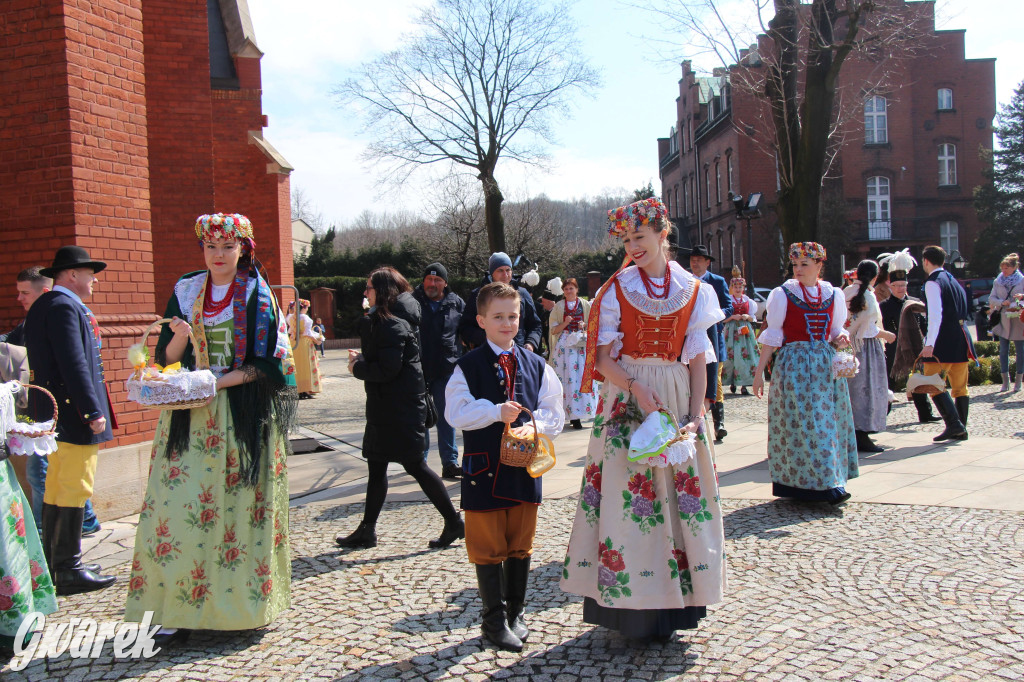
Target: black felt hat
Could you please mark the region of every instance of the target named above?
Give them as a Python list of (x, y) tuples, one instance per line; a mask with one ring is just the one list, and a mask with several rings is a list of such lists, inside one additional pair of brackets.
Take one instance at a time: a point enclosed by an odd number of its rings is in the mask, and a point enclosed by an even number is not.
[(101, 272), (108, 265), (104, 262), (91, 260), (87, 250), (77, 245), (67, 245), (59, 248), (50, 267), (41, 269), (39, 273), (46, 277), (53, 278), (59, 272), (66, 269), (83, 268), (89, 267), (96, 273)]
[(685, 255), (694, 256), (701, 256), (706, 258), (714, 263), (715, 259), (710, 253), (706, 245), (698, 244), (698, 245), (686, 251)]

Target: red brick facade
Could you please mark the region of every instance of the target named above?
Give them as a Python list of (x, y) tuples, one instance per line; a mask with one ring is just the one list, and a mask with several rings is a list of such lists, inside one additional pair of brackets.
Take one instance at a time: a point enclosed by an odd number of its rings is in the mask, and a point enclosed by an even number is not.
[[(992, 149), (995, 108), (994, 59), (965, 59), (963, 31), (934, 31), (933, 3), (914, 3), (900, 11), (923, 12), (932, 29), (919, 55), (906, 61), (889, 80), (898, 85), (873, 94), (886, 98), (886, 134), (883, 142), (867, 144), (863, 103), (868, 94), (863, 87), (879, 64), (852, 57), (841, 74), (846, 96), (859, 99), (843, 126), (843, 145), (836, 163), (831, 169), (838, 206), (823, 212), (823, 219), (833, 220), (846, 235), (848, 268), (862, 258), (909, 246), (916, 254), (926, 244), (950, 244), (969, 260), (981, 227), (972, 205), (974, 188), (983, 182), (979, 148)], [(744, 268), (757, 287), (780, 283), (785, 262), (774, 206), (777, 184), (774, 158), (770, 155), (762, 101), (729, 81), (740, 67), (716, 70), (711, 78), (697, 77), (688, 61), (682, 64), (674, 137), (658, 139), (662, 193), (682, 234), (682, 244), (706, 243), (717, 259), (715, 270), (727, 274), (733, 266), (749, 261), (746, 222), (737, 218), (728, 197), (729, 189), (745, 197), (752, 192), (763, 192), (762, 217), (752, 221), (753, 264)], [(939, 145), (954, 144), (956, 178), (939, 185)], [(876, 197), (870, 226), (868, 219), (868, 182), (875, 188), (889, 186), (888, 216)], [(952, 90), (952, 108), (939, 110), (938, 89)], [(762, 35), (762, 54), (771, 49)], [(693, 198), (699, 192), (699, 208)]]
[(259, 136), (266, 122), (260, 109), (259, 52), (251, 41), (244, 52), (232, 52), (240, 88), (216, 91), (212, 85), (206, 0), (77, 0), (11, 0), (0, 7), (0, 101), (5, 105), (0, 130), (0, 287), (0, 330), (10, 330), (25, 314), (13, 296), (18, 271), (34, 264), (48, 265), (59, 245), (75, 243), (88, 249), (93, 257), (108, 263), (88, 304), (98, 316), (104, 334), (104, 363), (120, 427), (108, 447), (150, 440), (158, 412), (141, 410), (126, 400), (123, 384), (129, 373), (124, 351), (163, 310), (177, 276), (203, 266), (192, 228), (196, 215), (216, 211), (248, 213), (255, 225), (260, 254), (274, 283), (292, 283), (288, 168), (282, 159), (268, 157), (267, 147), (251, 144), (252, 132)]

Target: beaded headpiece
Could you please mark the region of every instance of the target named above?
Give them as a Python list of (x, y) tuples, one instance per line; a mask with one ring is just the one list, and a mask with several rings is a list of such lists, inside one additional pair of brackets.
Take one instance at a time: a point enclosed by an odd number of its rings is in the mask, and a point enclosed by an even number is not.
[(791, 243), (789, 251), (789, 260), (797, 260), (802, 258), (806, 258), (814, 260), (826, 260), (826, 248), (817, 242), (800, 242), (798, 243)]
[(730, 281), (730, 287), (737, 285), (745, 287), (746, 282), (742, 275), (742, 271), (738, 266), (734, 266), (731, 271), (732, 277)]
[(226, 239), (235, 238), (241, 240), (253, 240), (254, 236), (252, 223), (246, 216), (239, 214), (228, 214), (219, 213), (215, 214), (205, 214), (198, 217), (195, 226), (196, 236), (201, 240), (220, 238)]
[(668, 211), (666, 207), (659, 199), (652, 197), (610, 210), (607, 212), (610, 223), (609, 234), (618, 237), (622, 237), (629, 231), (637, 231), (640, 227), (648, 225), (659, 217), (668, 216)]

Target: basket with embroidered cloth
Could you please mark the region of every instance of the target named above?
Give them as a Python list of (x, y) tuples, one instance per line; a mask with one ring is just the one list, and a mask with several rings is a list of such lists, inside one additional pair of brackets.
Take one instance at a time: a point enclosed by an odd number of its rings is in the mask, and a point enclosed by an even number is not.
[[(170, 323), (171, 319), (165, 318), (156, 321), (147, 328), (140, 342), (129, 348), (128, 358), (135, 371), (127, 381), (128, 399), (145, 406), (168, 410), (189, 409), (206, 405), (210, 399), (216, 395), (216, 376), (206, 367), (200, 367), (193, 371), (183, 369), (178, 362), (165, 367), (148, 364), (148, 349), (147, 342), (149, 334), (160, 325)], [(196, 339), (190, 330), (189, 338), (195, 348)]]

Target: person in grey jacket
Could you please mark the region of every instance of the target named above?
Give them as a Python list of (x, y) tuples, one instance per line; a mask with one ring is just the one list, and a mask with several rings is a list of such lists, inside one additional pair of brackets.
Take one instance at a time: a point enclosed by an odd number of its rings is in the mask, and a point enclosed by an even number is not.
[(472, 291), (466, 306), (459, 328), (459, 334), (469, 349), (478, 347), (485, 343), (486, 335), (476, 321), (477, 311), (476, 300), (481, 287), (493, 281), (506, 283), (516, 288), (520, 296), (520, 311), (519, 330), (515, 340), (516, 344), (536, 353), (541, 347), (543, 328), (531, 295), (526, 289), (512, 282), (512, 262), (508, 255), (502, 252), (496, 252), (490, 256), (488, 263), (488, 275), (484, 277), (480, 287)]
[[(445, 388), (454, 370), (455, 364), (462, 355), (462, 351), (458, 336), (458, 329), (465, 307), (465, 301), (447, 287), (448, 273), (443, 264), (434, 262), (425, 269), (422, 284), (416, 287), (412, 295), (420, 305), (421, 321), (419, 328), (422, 367), (427, 390), (432, 397), (436, 407), (438, 448), (442, 464), (442, 479), (457, 479), (461, 476), (454, 428), (444, 419), (445, 401)], [(428, 455), (430, 447), (430, 430), (426, 429), (424, 457)]]

